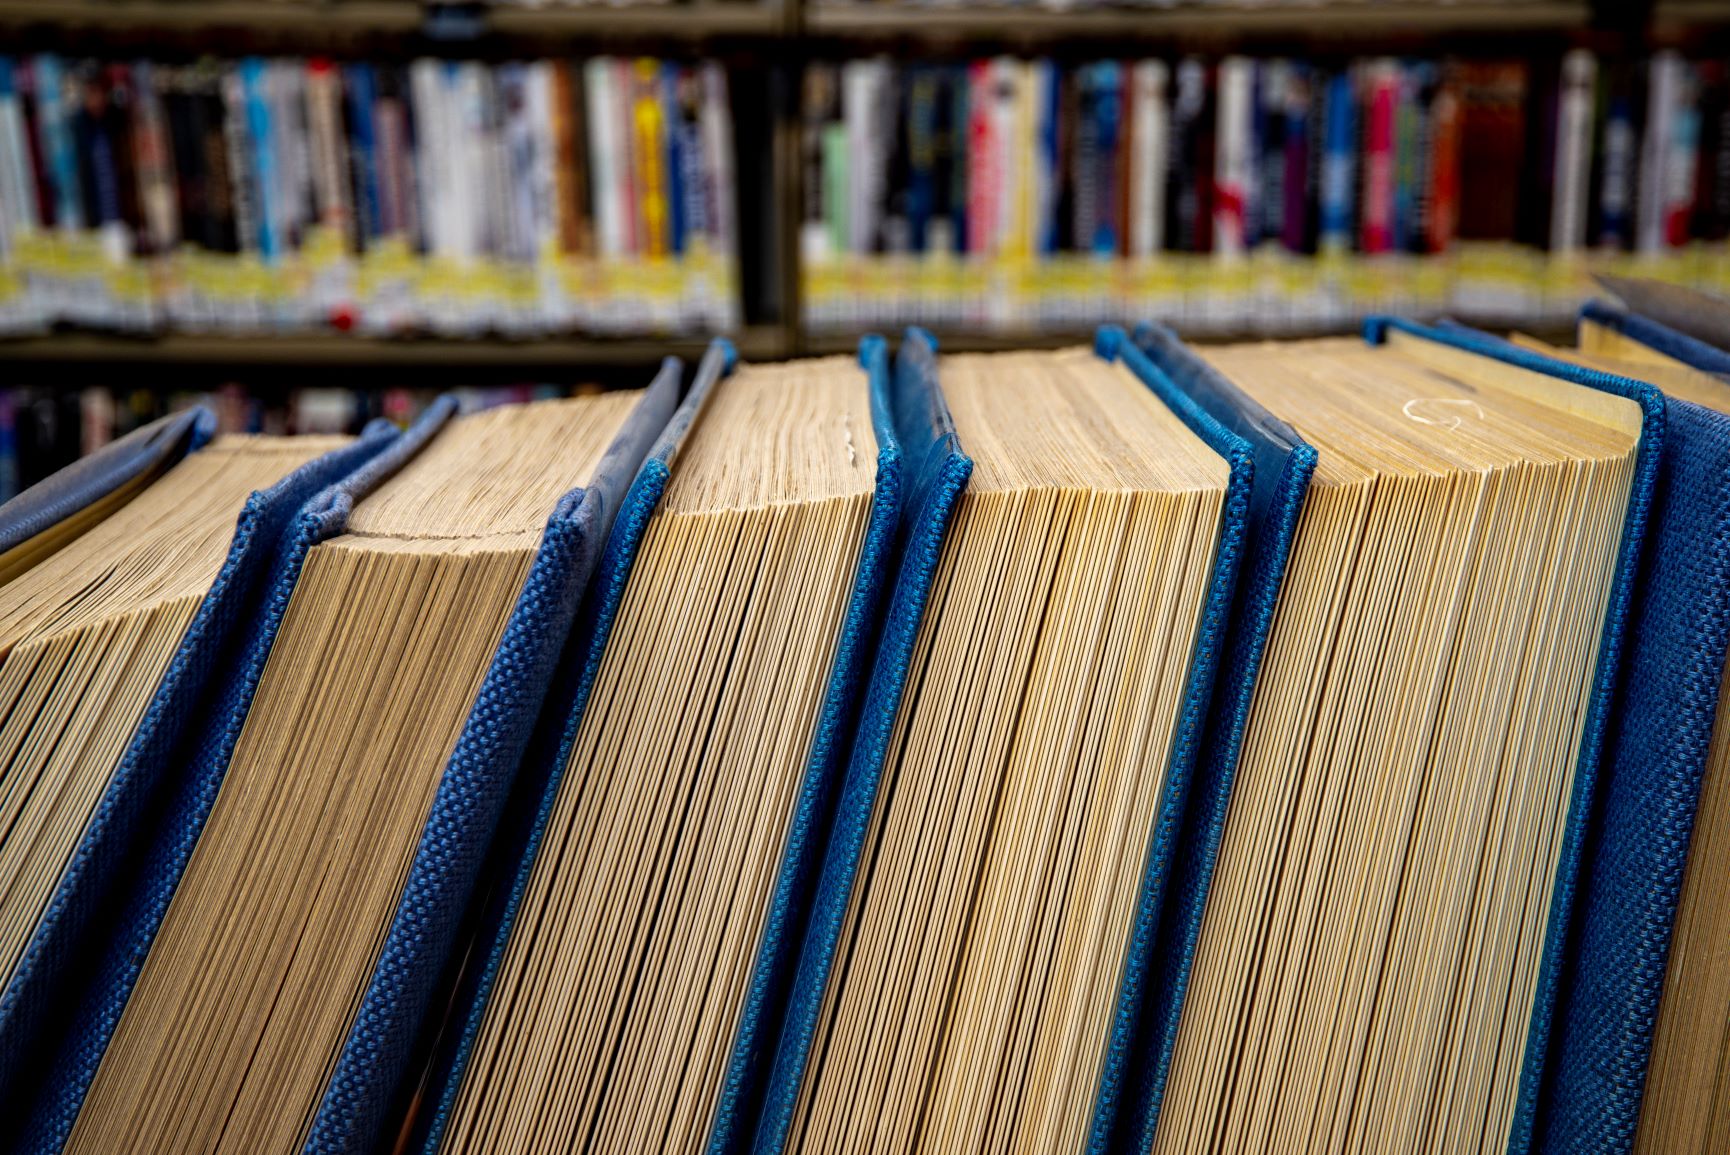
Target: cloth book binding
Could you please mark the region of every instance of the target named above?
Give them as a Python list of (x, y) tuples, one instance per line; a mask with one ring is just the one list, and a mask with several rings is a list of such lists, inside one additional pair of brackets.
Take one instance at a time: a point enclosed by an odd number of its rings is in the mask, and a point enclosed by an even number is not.
[[(935, 339), (921, 329), (909, 328), (898, 352), (891, 377), (874, 376), (873, 410), (879, 445), (897, 445), (904, 484), (893, 510), (893, 541), (872, 580), (886, 582), (893, 571), (892, 593), (875, 644), (867, 649), (875, 655), (850, 746), (842, 736), (832, 747), (836, 769), (846, 760), (812, 892), (808, 918), (802, 931), (783, 920), (783, 943), (775, 949), (793, 967), (778, 1029), (772, 1033), (759, 1028), (737, 1046), (709, 1148), (710, 1155), (741, 1151), (778, 1152), (784, 1145), (867, 830), (919, 628), (950, 520), (973, 465), (962, 452), (938, 381)], [(861, 356), (881, 355), (881, 346), (866, 339)]]
[(92, 819), (0, 1004), (0, 1081), (25, 1151), (58, 1152), (68, 1133), (212, 803), (306, 548), (315, 511), (343, 488), (377, 483), (416, 451), (454, 408), (447, 400), (436, 405), (405, 435), (383, 420), (371, 424), (354, 443), (310, 462), (246, 500), (228, 555), (189, 626)]
[[(1629, 624), (1628, 649), (1606, 736), (1603, 776), (1585, 843), (1577, 914), (1569, 936), (1537, 1119), (1536, 1146), (1544, 1152), (1624, 1152), (1631, 1149), (1639, 1116), (1674, 924), (1730, 641), (1730, 416), (1672, 396), (1667, 401), (1665, 442)], [(1605, 326), (1703, 371), (1730, 365), (1730, 356), (1656, 322), (1591, 301), (1581, 319)]]
[[(550, 514), (538, 550), (437, 789), (393, 921), (306, 1140), (308, 1153), (364, 1152), (374, 1147), (411, 1069), (426, 1018), (440, 988), (542, 706), (545, 694), (614, 519), (626, 503), (627, 487), (678, 405), (683, 365), (669, 356), (598, 464), (588, 484), (564, 495)], [(731, 346), (717, 341), (705, 364), (732, 362)]]
[(144, 425), (60, 470), (0, 505), (0, 557), (49, 528), (60, 524), (123, 491), (132, 483), (155, 476), (186, 454), (205, 446), (215, 434), (217, 420), (209, 409), (200, 405)]
[[(1716, 346), (1638, 313), (1625, 311), (1598, 300), (1585, 302), (1581, 310), (1580, 321), (1611, 329), (1649, 348), (1703, 372), (1718, 375), (1730, 375), (1730, 354)], [(1725, 306), (1725, 313), (1730, 314), (1730, 306)]]
[[(1256, 465), (1253, 444), (1223, 422), (1147, 357), (1119, 327), (1105, 326), (1098, 331), (1094, 349), (1105, 360), (1119, 360), (1229, 466), (1229, 477), (1208, 592), (1190, 663), (1164, 787), (1147, 856), (1141, 891), (1128, 945), (1088, 1141), (1090, 1155), (1102, 1155), (1116, 1148), (1114, 1136), (1129, 1122), (1148, 1112), (1130, 1076), (1145, 1044), (1143, 1021), (1163, 1003), (1159, 930), (1165, 909), (1191, 777), (1202, 756), (1201, 744), (1246, 543)], [(1170, 1014), (1175, 1035), (1175, 1006)]]
[[(411, 1147), (436, 1150), (443, 1136), (499, 970), (559, 788), (561, 778), (641, 541), (691, 427), (719, 382), (737, 363), (732, 343), (720, 339), (711, 343), (682, 402), (675, 388), (654, 398), (656, 420), (621, 434), (621, 441), (635, 433), (643, 437), (628, 470), (607, 482), (624, 493), (607, 504), (613, 512), (589, 539), (605, 546), (587, 564), (593, 575), (560, 651), (542, 656), (541, 681), (550, 685), (521, 759), (522, 769), (501, 814), (491, 853), (480, 874), (490, 880), (491, 890), (476, 897), (471, 914), (473, 945), (466, 960), (452, 960), (459, 974), (446, 976), (452, 1008), (442, 1034), (430, 1022), (416, 1051), (431, 1054), (430, 1069)], [(333, 1079), (308, 1151), (365, 1150), (365, 1145), (333, 1142), (342, 1132), (324, 1127), (326, 1117), (340, 1108), (338, 1081)], [(405, 1107), (419, 1089), (402, 1085), (395, 1089), (397, 1103)], [(376, 1112), (391, 1105), (380, 1097), (367, 1109)], [(611, 457), (596, 476), (609, 474)], [(514, 616), (505, 641), (511, 640), (516, 623)]]
[(1145, 322), (1134, 331), (1134, 347), (1214, 420), (1249, 444), (1254, 465), (1237, 586), (1225, 628), (1219, 672), (1201, 733), (1194, 776), (1177, 843), (1171, 897), (1166, 901), (1154, 942), (1156, 972), (1132, 1053), (1129, 1081), (1131, 1100), (1120, 1114), (1108, 1150), (1149, 1151), (1187, 984), (1255, 685), (1317, 453), (1298, 434), (1183, 345), (1169, 328)]
[(1365, 338), (1381, 344), (1390, 328), (1637, 402), (1643, 414), (1628, 511), (1618, 554), (1555, 879), (1515, 1112), (1508, 1142), (1510, 1155), (1521, 1155), (1532, 1148), (1540, 1108), (1540, 1092), (1548, 1075), (1552, 1036), (1558, 1024), (1557, 1006), (1568, 961), (1568, 945), (1577, 925), (1576, 897), (1589, 872), (1587, 830), (1603, 790), (1598, 781), (1613, 723), (1614, 693), (1638, 638), (1629, 628), (1639, 599), (1637, 574), (1657, 498), (1661, 464), (1669, 445), (1670, 432), (1664, 395), (1646, 383), (1561, 362), (1459, 325), (1427, 326), (1390, 318), (1374, 317), (1365, 323)]

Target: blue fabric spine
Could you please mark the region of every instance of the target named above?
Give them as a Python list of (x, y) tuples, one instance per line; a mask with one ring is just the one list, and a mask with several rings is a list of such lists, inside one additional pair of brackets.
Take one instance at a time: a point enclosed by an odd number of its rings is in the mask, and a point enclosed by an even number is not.
[(937, 378), (936, 342), (922, 330), (909, 329), (897, 356), (890, 384), (890, 414), (905, 480), (883, 575), (893, 566), (894, 580), (834, 810), (776, 1036), (759, 1035), (756, 1045), (774, 1050), (747, 1060), (767, 1063), (754, 1112), (737, 1108), (718, 1121), (710, 1142), (710, 1155), (749, 1148), (757, 1153), (781, 1151), (785, 1143), (843, 924), (926, 602), (936, 574), (945, 535), (973, 465), (960, 448)]
[[(1730, 416), (1673, 397), (1667, 401), (1665, 441), (1628, 623), (1627, 653), (1606, 731), (1602, 778), (1583, 845), (1578, 910), (1563, 958), (1550, 1050), (1541, 1088), (1535, 1142), (1541, 1152), (1613, 1154), (1630, 1151), (1637, 1126), (1673, 929), (1730, 641)], [(1690, 347), (1702, 344), (1647, 320), (1590, 302), (1581, 315), (1710, 373), (1711, 360)]]
[(678, 404), (683, 364), (669, 356), (596, 468), (587, 486), (566, 493), (549, 516), (537, 554), (438, 786), (392, 924), (308, 1136), (305, 1149), (310, 1155), (368, 1151), (377, 1142), (410, 1064), (425, 1019), (473, 896), (557, 662), (608, 530), (622, 504), (629, 483)]
[(1506, 1147), (1511, 1155), (1523, 1155), (1532, 1148), (1567, 945), (1571, 933), (1587, 828), (1598, 793), (1598, 780), (1614, 693), (1623, 665), (1639, 562), (1647, 535), (1667, 432), (1665, 397), (1650, 384), (1561, 362), (1458, 325), (1432, 327), (1392, 318), (1371, 317), (1363, 333), (1370, 344), (1381, 344), (1391, 329), (1631, 400), (1641, 406), (1642, 422), (1629, 503), (1615, 567), (1557, 867), (1515, 1112)]
[[(339, 532), (353, 503), (401, 467), (447, 420), (455, 404), (443, 398), (401, 437), (385, 421), (372, 424), (355, 444), (320, 458), (247, 500), (226, 562), (192, 622), (91, 823), (77, 857), (24, 961), (49, 973), (76, 963), (76, 994), (57, 998), (51, 1007), (62, 1036), (31, 1051), (38, 1081), (11, 1093), (12, 1118), (20, 1120), (16, 1149), (44, 1155), (61, 1151), (212, 805), (304, 557), (314, 543)], [(73, 960), (68, 953), (80, 936), (54, 927), (64, 917), (72, 928), (99, 918), (107, 933)], [(115, 880), (106, 896), (79, 876)], [(0, 1015), (12, 1013), (10, 987)]]
[(1147, 997), (1151, 1002), (1133, 1049), (1129, 1085), (1133, 1089), (1109, 1148), (1150, 1151), (1179, 1023), (1183, 998), (1200, 931), (1208, 891), (1227, 816), (1231, 792), (1257, 678), (1317, 454), (1298, 434), (1189, 350), (1165, 327), (1145, 323), (1134, 332), (1135, 347), (1215, 420), (1249, 444), (1254, 465), (1239, 578), (1226, 625), (1220, 670), (1203, 727), (1189, 802), (1179, 829), (1172, 897), (1166, 903), (1153, 944), (1157, 970)]
[(78, 460), (0, 505), (0, 555), (79, 512), (141, 476), (167, 467), (184, 455), (207, 444), (215, 432), (215, 415), (202, 405), (152, 422)]
[(435, 1152), (441, 1143), (507, 949), (516, 913), (521, 905), (589, 695), (641, 541), (667, 483), (676, 456), (718, 381), (733, 368), (737, 356), (728, 341), (712, 342), (685, 397), (659, 431), (618, 506), (587, 593), (578, 608), (527, 749), (511, 801), (500, 820), (500, 831), (483, 874), (498, 880), (493, 893), (476, 897), (474, 944), (455, 986), (451, 1015), (441, 1037), (429, 1042), (430, 1068), (423, 1101), (428, 1109), (415, 1122), (414, 1146)]
[(1730, 375), (1730, 353), (1636, 313), (1624, 311), (1598, 300), (1590, 300), (1582, 306), (1579, 319), (1582, 324), (1591, 323), (1610, 329), (1700, 371), (1717, 375)]
[(847, 612), (789, 830), (774, 891), (711, 1130), (710, 1155), (740, 1152), (750, 1143), (750, 1124), (757, 1114), (816, 881), (825, 835), (832, 817), (849, 740), (855, 728), (870, 649), (877, 635), (904, 489), (904, 453), (894, 418), (894, 400), (887, 346), (879, 336), (863, 338), (858, 356), (868, 375), (872, 420), (879, 451), (872, 504)]
[[(1130, 1082), (1132, 1059), (1143, 1045), (1150, 993), (1158, 1010), (1162, 993), (1150, 990), (1158, 981), (1158, 938), (1179, 828), (1187, 804), (1190, 778), (1199, 756), (1203, 722), (1211, 700), (1246, 538), (1255, 465), (1251, 443), (1219, 422), (1203, 406), (1181, 389), (1116, 327), (1102, 327), (1096, 339), (1096, 351), (1106, 360), (1119, 360), (1229, 466), (1218, 542), (1158, 809), (1145, 860), (1142, 883), (1125, 956), (1088, 1139), (1088, 1151), (1100, 1155), (1113, 1149), (1116, 1134), (1145, 1111), (1133, 1098), (1137, 1090)], [(1184, 966), (1174, 968), (1180, 981)]]

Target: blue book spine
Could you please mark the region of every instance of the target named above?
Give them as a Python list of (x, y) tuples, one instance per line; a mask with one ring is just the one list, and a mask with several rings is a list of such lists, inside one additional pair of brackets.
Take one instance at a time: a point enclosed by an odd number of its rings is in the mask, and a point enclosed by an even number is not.
[(255, 57), (246, 59), (241, 65), (241, 77), (244, 90), (247, 127), (253, 153), (257, 203), (257, 241), (259, 254), (267, 264), (275, 264), (282, 250), (275, 226), (280, 218), (276, 152), (268, 98), (266, 62)]
[(368, 241), (382, 235), (381, 207), (374, 114), (377, 84), (372, 64), (359, 63), (344, 66), (342, 73), (349, 120), (348, 135), (354, 178), (356, 212), (360, 235)]
[(1356, 106), (1353, 76), (1348, 72), (1340, 72), (1330, 79), (1325, 99), (1326, 105), (1319, 203), (1319, 247), (1324, 250), (1350, 250), (1355, 220)]
[(1121, 223), (1118, 219), (1118, 168), (1122, 162), (1123, 87), (1121, 67), (1113, 60), (1095, 64), (1096, 96), (1093, 111), (1096, 119), (1097, 175), (1094, 187), (1096, 201), (1095, 226), (1091, 248), (1095, 253), (1106, 256), (1115, 255), (1120, 249)]
[(908, 163), (908, 184), (907, 207), (910, 251), (921, 254), (926, 248), (928, 227), (935, 203), (937, 107), (938, 92), (937, 73), (928, 67), (915, 67), (908, 70), (907, 133)]
[(1043, 194), (1035, 209), (1039, 212), (1037, 253), (1049, 256), (1057, 251), (1060, 172), (1059, 141), (1061, 106), (1061, 71), (1053, 61), (1047, 59), (1037, 62), (1040, 78), (1038, 92), (1042, 103), (1038, 109), (1037, 166), (1044, 175)]
[(66, 77), (60, 58), (51, 54), (41, 54), (34, 59), (38, 127), (55, 210), (55, 224), (62, 229), (82, 229), (85, 225), (75, 144), (65, 102)]
[(683, 157), (685, 146), (682, 115), (677, 91), (678, 66), (670, 62), (662, 62), (657, 79), (657, 94), (662, 107), (663, 137), (665, 152), (664, 163), (667, 185), (668, 252), (676, 256), (684, 251), (686, 226), (686, 173)]

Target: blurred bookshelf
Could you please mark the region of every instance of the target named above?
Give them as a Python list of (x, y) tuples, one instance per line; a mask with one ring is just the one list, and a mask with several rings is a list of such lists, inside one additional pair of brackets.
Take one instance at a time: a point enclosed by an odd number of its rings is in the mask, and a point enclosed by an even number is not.
[[(812, 244), (814, 182), (833, 181), (810, 157), (809, 74), (851, 60), (892, 58), (896, 77), (883, 98), (906, 120), (909, 95), (895, 86), (927, 66), (969, 69), (1008, 53), (1024, 61), (1054, 59), (1063, 76), (1115, 59), (1127, 79), (1137, 61), (1165, 60), (1203, 59), (1212, 79), (1225, 60), (1313, 60), (1336, 71), (1389, 59), (1426, 62), (1531, 57), (1531, 92), (1552, 84), (1569, 49), (1591, 51), (1603, 77), (1641, 70), (1655, 47), (1729, 60), (1730, 0), (1510, 0), (1108, 4), (1065, 6), (792, 0), (634, 4), (503, 3), (433, 4), (394, 0), (0, 0), (0, 33), (14, 57), (43, 52), (121, 62), (157, 56), (186, 71), (211, 52), (231, 61), (262, 56), (397, 68), (406, 86), (413, 61), (486, 68), (489, 86), (517, 61), (607, 57), (627, 71), (653, 53), (668, 85), (660, 115), (672, 133), (685, 75), (712, 61), (727, 75), (730, 122), (705, 140), (730, 139), (733, 231), (718, 254), (703, 248), (693, 266), (678, 255), (639, 251), (599, 274), (587, 256), (550, 274), (439, 260), (430, 274), (448, 297), (490, 292), (499, 300), (475, 326), (436, 323), (437, 302), (397, 325), (349, 333), (349, 304), (247, 331), (252, 320), (209, 322), (205, 306), (182, 308), (131, 274), (125, 292), (158, 296), (116, 334), (81, 306), (78, 276), (64, 275), (59, 305), (0, 339), (0, 363), (34, 383), (79, 381), (129, 366), (160, 380), (182, 369), (199, 380), (284, 380), (309, 371), (361, 387), (393, 368), (443, 381), (630, 380), (666, 352), (695, 356), (710, 332), (727, 332), (750, 360), (850, 350), (860, 332), (922, 322), (938, 330), (946, 349), (1048, 346), (1085, 340), (1092, 322), (1159, 316), (1196, 338), (1345, 331), (1367, 310), (1455, 315), (1553, 333), (1600, 267), (1730, 287), (1722, 241), (1681, 236), (1674, 252), (1547, 257), (1542, 237), (1509, 248), (1466, 237), (1449, 252), (1319, 253), (1314, 232), (1280, 252), (1272, 234), (1220, 259), (1212, 242), (1188, 252), (1167, 236), (1156, 260), (1133, 256), (1127, 216), (1104, 259), (1065, 224), (1065, 240), (933, 262), (910, 260), (894, 230), (839, 249)], [(331, 279), (312, 261), (261, 292), (277, 299)], [(90, 267), (101, 240), (93, 236), (43, 259), (54, 270)], [(905, 157), (884, 158), (886, 198), (911, 196)], [(620, 284), (649, 303), (593, 315)], [(338, 279), (363, 285), (378, 278), (352, 253)], [(206, 281), (258, 280), (250, 269), (196, 271)], [(294, 245), (343, 246), (312, 224)], [(706, 297), (695, 305), (679, 296), (694, 275)], [(156, 283), (187, 276), (166, 257)]]

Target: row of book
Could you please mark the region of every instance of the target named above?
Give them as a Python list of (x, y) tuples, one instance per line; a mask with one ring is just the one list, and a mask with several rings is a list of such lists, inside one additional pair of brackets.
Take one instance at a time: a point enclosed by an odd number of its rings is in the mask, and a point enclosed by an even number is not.
[(1003, 57), (949, 65), (905, 64), (879, 57), (809, 68), (804, 92), (802, 241), (805, 320), (818, 329), (905, 321), (967, 327), (1061, 328), (1117, 316), (1155, 316), (1192, 332), (1337, 328), (1376, 310), (1509, 321), (1566, 320), (1587, 293), (1591, 271), (1631, 273), (1705, 287), (1730, 284), (1730, 70), (1663, 51), (1636, 66), (1575, 50), (1556, 60), (1367, 59), (1341, 63), (1241, 57), (1064, 63)]
[(182, 65), (66, 59), (46, 54), (0, 61), (0, 331), (27, 331), (58, 323), (128, 331), (334, 329), (384, 334), (415, 330), (449, 335), (729, 331), (738, 323), (732, 118), (726, 73), (718, 64), (604, 57), (500, 64), (426, 59), (403, 65), (260, 57)]
[(1709, 1155), (1730, 1143), (1730, 959), (1720, 947), (1730, 907), (1730, 709), (1720, 709), (1730, 623), (1730, 351), (1730, 304), (1640, 287), (1646, 305), (1697, 335), (1609, 304), (1586, 307), (1575, 349), (1378, 317), (1357, 337), (1189, 348), (1162, 326), (1100, 329), (1094, 349), (943, 356), (921, 329), (843, 357), (746, 367), (718, 340), (690, 376), (671, 358), (646, 388), (454, 414), (451, 401), (351, 436), (220, 436), (197, 409), (142, 428), (0, 509), (0, 1094), (16, 1148), (79, 1155), (336, 1152), (941, 1152), (1526, 1151)]

